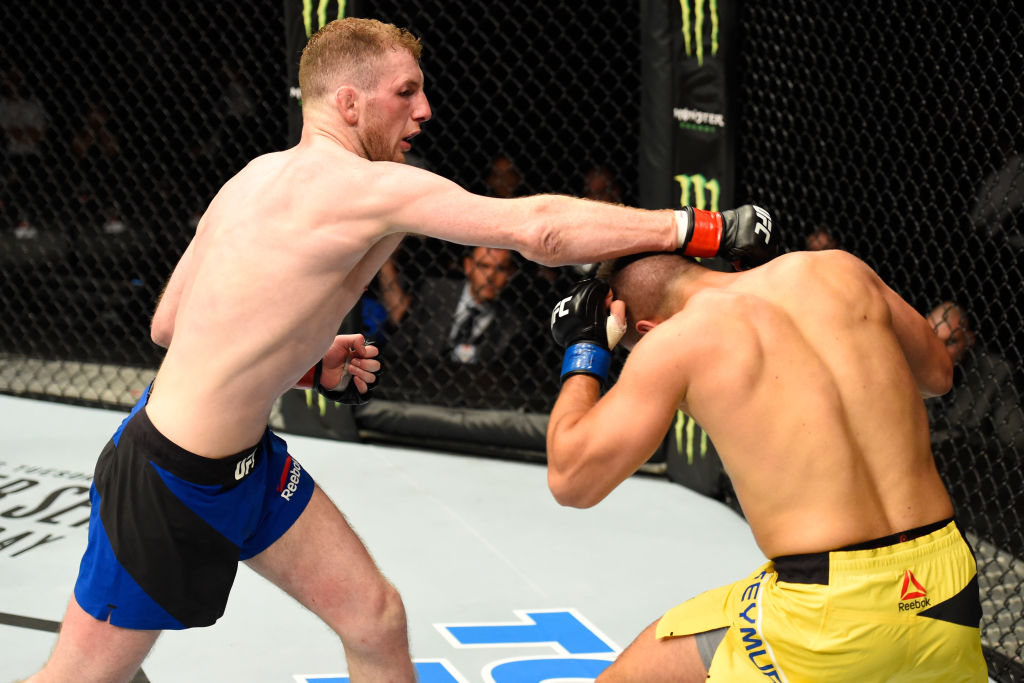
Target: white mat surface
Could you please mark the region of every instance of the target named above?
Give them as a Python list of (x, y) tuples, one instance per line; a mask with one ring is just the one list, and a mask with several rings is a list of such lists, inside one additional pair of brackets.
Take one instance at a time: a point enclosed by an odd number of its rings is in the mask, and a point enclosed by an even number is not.
[[(558, 507), (547, 490), (545, 469), (540, 465), (285, 436), (293, 453), (342, 509), (383, 570), (402, 592), (408, 613), (411, 643), (423, 683), (539, 683), (545, 680), (587, 680), (663, 611), (698, 592), (742, 577), (763, 560), (744, 521), (726, 507), (665, 480), (634, 476), (594, 509), (576, 510)], [(87, 492), (96, 456), (125, 414), (0, 396), (0, 682), (30, 675), (45, 659), (56, 636), (39, 628), (61, 619), (86, 541)], [(211, 681), (258, 683), (344, 680), (345, 662), (335, 636), (315, 618), (243, 565), (224, 616), (214, 627), (163, 634), (142, 668), (147, 679), (156, 683)], [(535, 642), (555, 636), (560, 643)]]

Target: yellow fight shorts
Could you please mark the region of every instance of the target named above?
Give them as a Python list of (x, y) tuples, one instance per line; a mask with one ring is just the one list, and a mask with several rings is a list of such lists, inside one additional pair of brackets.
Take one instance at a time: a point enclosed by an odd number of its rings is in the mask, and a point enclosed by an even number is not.
[(837, 551), (781, 557), (767, 563), (744, 580), (702, 594), (670, 610), (657, 624), (658, 639), (697, 634), (727, 627), (710, 663), (708, 680), (724, 682), (835, 682), (839, 681), (932, 682), (988, 682), (987, 671), (981, 648), (979, 626), (981, 614), (976, 564), (972, 550), (953, 521), (946, 521)]

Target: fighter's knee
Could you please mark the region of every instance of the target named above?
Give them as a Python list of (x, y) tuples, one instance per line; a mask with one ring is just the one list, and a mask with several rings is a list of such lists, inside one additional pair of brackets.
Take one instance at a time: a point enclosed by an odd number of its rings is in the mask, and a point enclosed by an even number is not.
[(372, 606), (372, 613), (380, 628), (385, 631), (399, 631), (404, 634), (407, 628), (406, 619), (406, 614), (403, 601), (397, 589), (390, 583), (385, 580), (380, 583), (379, 589)]
[(396, 588), (383, 578), (359, 594), (355, 604), (351, 604), (331, 625), (346, 644), (353, 644), (357, 642), (378, 643), (391, 641), (396, 638), (405, 638), (407, 629), (406, 615), (402, 599)]

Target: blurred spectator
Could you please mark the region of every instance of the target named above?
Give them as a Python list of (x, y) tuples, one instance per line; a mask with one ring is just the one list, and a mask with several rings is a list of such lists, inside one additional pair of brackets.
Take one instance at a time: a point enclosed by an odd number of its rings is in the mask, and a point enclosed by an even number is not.
[(492, 161), (486, 181), (486, 194), (493, 197), (510, 198), (523, 195), (523, 176), (511, 158), (504, 154), (499, 154)]
[(73, 155), (80, 161), (91, 158), (98, 160), (108, 160), (116, 158), (120, 153), (120, 144), (109, 126), (110, 116), (109, 108), (104, 102), (89, 102), (81, 126), (73, 138), (71, 146)]
[(110, 217), (118, 213), (116, 202), (123, 191), (122, 184), (123, 174), (119, 167), (121, 160), (121, 146), (110, 124), (110, 111), (105, 102), (91, 101), (87, 106), (80, 126), (72, 138), (70, 148), (74, 160), (72, 182), (75, 192), (75, 215), (71, 218), (79, 229), (104, 227), (104, 231), (113, 234), (119, 231), (106, 227), (113, 224)]
[(621, 187), (610, 170), (602, 165), (595, 165), (585, 173), (582, 194), (585, 198), (617, 204), (622, 202), (622, 192)]
[(7, 70), (3, 77), (3, 93), (0, 97), (0, 125), (5, 137), (5, 152), (9, 160), (21, 157), (40, 155), (48, 124), (48, 117), (42, 103), (37, 98), (23, 93), (22, 88), (25, 79), (19, 68), (13, 67)]
[(252, 117), (254, 113), (254, 103), (248, 87), (243, 80), (239, 63), (228, 61), (221, 65), (220, 74), (223, 84), (223, 95), (224, 115), (230, 120), (240, 123)]
[(805, 237), (805, 244), (806, 250), (815, 251), (833, 249), (838, 249), (839, 245), (838, 241), (830, 231), (823, 227), (819, 227)]
[(1019, 249), (1024, 248), (1024, 237), (1021, 220), (1024, 215), (1024, 154), (1008, 149), (1003, 154), (1004, 160), (1002, 166), (990, 174), (983, 182), (976, 195), (974, 204), (969, 215), (970, 225), (977, 231), (983, 231), (990, 237), (1005, 237), (1010, 244)]
[[(617, 204), (621, 203), (622, 196), (621, 187), (610, 170), (606, 166), (598, 164), (587, 170), (584, 176), (581, 196), (588, 199)], [(576, 278), (592, 276), (596, 271), (599, 264), (591, 263), (577, 265), (568, 269), (560, 269), (563, 275), (567, 274)], [(559, 271), (548, 268), (539, 268), (538, 273), (546, 278), (549, 285), (559, 291), (565, 288), (566, 282), (557, 283)]]
[(955, 303), (947, 301), (940, 304), (929, 313), (927, 318), (943, 341), (954, 365), (954, 388), (944, 396), (926, 401), (933, 430), (933, 441), (937, 443), (953, 439), (961, 443), (988, 444), (993, 436), (1000, 446), (1024, 450), (1024, 418), (1019, 389), (1015, 381), (1013, 366), (997, 354), (977, 344), (966, 311)]
[[(390, 340), (385, 353), (385, 367), (398, 368), (394, 375), (402, 377), (400, 384), (391, 384), (386, 378), (380, 395), (385, 398), (458, 407), (471, 406), (477, 408), (547, 410), (554, 395), (557, 374), (542, 356), (554, 345), (547, 343), (548, 306), (531, 310), (524, 304), (513, 251), (476, 247), (467, 251), (462, 260), (462, 277), (428, 277), (411, 290), (408, 309)], [(431, 372), (420, 372), (418, 368), (429, 368)]]
[(220, 105), (218, 109), (219, 123), (203, 143), (203, 152), (212, 159), (225, 166), (220, 171), (221, 175), (233, 173), (237, 163), (242, 163), (252, 154), (261, 151), (250, 147), (252, 141), (249, 131), (255, 123), (255, 112), (254, 99), (240, 65), (233, 61), (225, 61), (220, 66), (217, 83), (220, 94)]
[(361, 298), (358, 309), (359, 321), (355, 327), (382, 348), (386, 346), (408, 310), (410, 299), (402, 283), (394, 256), (384, 263), (367, 290)]
[(45, 108), (39, 99), (23, 91), (24, 77), (19, 68), (11, 67), (4, 73), (0, 98), (0, 130), (4, 135), (2, 164), (6, 197), (4, 203), (15, 220), (23, 226), (42, 219), (41, 215), (51, 183), (48, 166), (43, 161), (44, 147), (49, 120)]
[(515, 269), (512, 251), (475, 246), (462, 260), (464, 279), (427, 278), (417, 291), (406, 318), (402, 322), (393, 340), (394, 346), (405, 343), (404, 352), (414, 354), (428, 363), (442, 358), (457, 363), (487, 363), (499, 358), (517, 330), (516, 315), (501, 295)]

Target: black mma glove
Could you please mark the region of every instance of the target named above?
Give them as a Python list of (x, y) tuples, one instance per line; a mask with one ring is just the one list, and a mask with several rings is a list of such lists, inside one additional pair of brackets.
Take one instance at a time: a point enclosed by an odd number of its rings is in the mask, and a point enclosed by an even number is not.
[(714, 212), (689, 207), (676, 211), (676, 219), (680, 249), (686, 256), (703, 257), (719, 256), (733, 264), (739, 270), (745, 270), (763, 264), (778, 255), (778, 239), (772, 239), (772, 218), (766, 209), (752, 205), (744, 205), (733, 210)]
[(582, 373), (596, 377), (604, 385), (611, 360), (611, 350), (620, 339), (625, 330), (610, 314), (606, 301), (610, 288), (605, 281), (598, 279), (587, 279), (576, 284), (568, 296), (559, 301), (551, 312), (551, 331), (555, 342), (566, 348), (561, 371), (562, 382), (569, 376)]
[[(312, 389), (326, 398), (340, 404), (356, 406), (366, 405), (370, 401), (372, 391), (379, 380), (381, 370), (374, 371), (375, 380), (367, 385), (366, 393), (359, 392), (351, 375), (346, 373), (341, 388), (327, 389), (321, 385), (320, 380), (322, 374), (323, 364), (322, 358), (314, 367)], [(367, 341), (364, 345), (372, 345), (373, 341)]]

